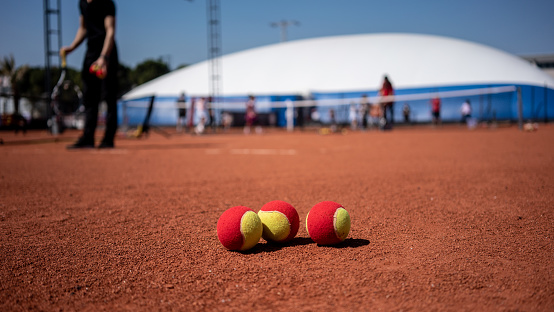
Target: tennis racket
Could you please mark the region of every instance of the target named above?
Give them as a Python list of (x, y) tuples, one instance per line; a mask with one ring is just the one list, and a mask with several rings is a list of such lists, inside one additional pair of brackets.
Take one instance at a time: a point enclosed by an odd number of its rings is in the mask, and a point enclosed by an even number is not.
[(60, 110), (59, 103), (60, 93), (67, 71), (65, 50), (61, 50), (61, 70), (60, 77), (57, 83), (54, 87), (51, 96), (50, 102), (52, 111), (52, 115), (48, 123), (49, 128), (51, 133), (55, 135), (62, 133), (64, 129), (63, 124), (63, 117)]
[(71, 81), (66, 79), (67, 73), (66, 56), (64, 51), (61, 52), (61, 69), (60, 76), (57, 83), (53, 89), (51, 96), (51, 102), (52, 116), (48, 122), (51, 133), (55, 135), (62, 133), (67, 128), (73, 128), (82, 129), (84, 126), (84, 113), (83, 96), (79, 86)]

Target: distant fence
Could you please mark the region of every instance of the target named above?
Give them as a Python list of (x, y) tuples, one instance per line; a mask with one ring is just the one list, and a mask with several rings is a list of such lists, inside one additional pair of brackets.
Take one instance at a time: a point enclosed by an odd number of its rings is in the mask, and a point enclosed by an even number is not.
[[(546, 87), (519, 85), (474, 85), (470, 86), (443, 87), (396, 90), (395, 96), (387, 99), (379, 96), (377, 91), (333, 93), (323, 93), (313, 92), (308, 99), (298, 95), (256, 96), (256, 108), (262, 123), (281, 127), (306, 124), (314, 121), (315, 111), (319, 117), (318, 122), (325, 124), (331, 122), (331, 114), (333, 114), (337, 123), (349, 123), (352, 118), (358, 118), (361, 123), (363, 107), (363, 95), (367, 96), (367, 101), (373, 105), (388, 101), (394, 101), (393, 114), (396, 123), (405, 122), (404, 109), (409, 106), (408, 120), (412, 123), (427, 123), (432, 120), (431, 109), (431, 100), (435, 97), (439, 97), (441, 102), (441, 118), (443, 122), (459, 122), (462, 118), (460, 109), (463, 102), (469, 100), (472, 107), (472, 117), (480, 121), (507, 121), (518, 122), (520, 118), (524, 120), (549, 121), (554, 119), (554, 90)], [(178, 111), (177, 97), (161, 97), (156, 99), (150, 123), (162, 126), (172, 126), (177, 123)], [(145, 116), (149, 98), (119, 102), (119, 123), (132, 126), (142, 123)], [(216, 123), (221, 123), (223, 113), (234, 115), (234, 125), (242, 126), (247, 96), (223, 98), (217, 106), (213, 106)], [(187, 110), (187, 121), (191, 118), (194, 124), (198, 123), (200, 112), (197, 107), (191, 108), (191, 99), (189, 98), (184, 106)], [(522, 109), (520, 117), (518, 103), (518, 88), (520, 92)]]

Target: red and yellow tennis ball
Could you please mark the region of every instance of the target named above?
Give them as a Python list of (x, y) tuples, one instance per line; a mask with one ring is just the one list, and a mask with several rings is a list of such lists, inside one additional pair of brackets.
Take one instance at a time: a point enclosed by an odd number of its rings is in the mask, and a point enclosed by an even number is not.
[(278, 200), (274, 200), (265, 204), (258, 213), (258, 215), (263, 225), (263, 231), (262, 236), (266, 241), (281, 242), (285, 242), (289, 241), (295, 237), (299, 228), (299, 216), (295, 208), (290, 204), (286, 202)]
[(323, 201), (313, 206), (306, 217), (306, 227), (308, 234), (315, 243), (322, 245), (330, 245), (339, 243), (345, 240), (349, 233), (351, 224), (349, 213), (338, 203), (330, 201)]
[(106, 71), (105, 71), (101, 69), (100, 69), (96, 72), (96, 76), (100, 79), (104, 79), (106, 76)]
[(218, 239), (225, 248), (232, 250), (244, 251), (252, 248), (258, 243), (261, 237), (263, 229), (262, 223), (256, 212), (249, 208), (244, 206), (235, 206), (225, 211), (220, 217), (217, 224), (217, 231)]
[(100, 79), (104, 79), (106, 75), (106, 72), (95, 63), (89, 67), (89, 71), (90, 73), (95, 75)]

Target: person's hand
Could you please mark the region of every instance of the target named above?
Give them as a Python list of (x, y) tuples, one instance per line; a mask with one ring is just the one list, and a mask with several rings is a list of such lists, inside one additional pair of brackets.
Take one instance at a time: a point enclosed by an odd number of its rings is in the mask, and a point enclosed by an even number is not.
[(67, 55), (73, 51), (74, 49), (68, 46), (66, 46), (61, 48), (60, 47), (59, 55), (63, 57), (65, 55)]
[(96, 74), (98, 78), (103, 79), (107, 74), (107, 62), (103, 56), (100, 56), (92, 65), (91, 67), (95, 69)]

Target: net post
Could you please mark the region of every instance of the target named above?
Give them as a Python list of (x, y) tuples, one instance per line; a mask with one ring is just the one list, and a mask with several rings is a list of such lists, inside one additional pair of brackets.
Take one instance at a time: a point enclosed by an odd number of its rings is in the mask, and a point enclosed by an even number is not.
[(546, 84), (546, 82), (544, 82), (544, 123), (548, 123), (548, 88)]
[(124, 133), (127, 132), (129, 124), (128, 126), (127, 104), (127, 101), (123, 101), (121, 102), (122, 106), (122, 117), (123, 115), (122, 122), (122, 130)]
[(518, 114), (518, 126), (519, 130), (523, 130), (523, 111), (522, 102), (521, 87), (517, 87), (517, 96)]

